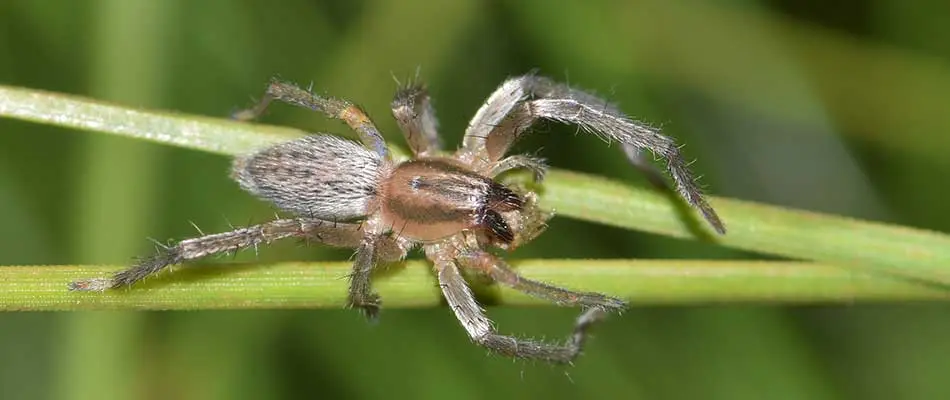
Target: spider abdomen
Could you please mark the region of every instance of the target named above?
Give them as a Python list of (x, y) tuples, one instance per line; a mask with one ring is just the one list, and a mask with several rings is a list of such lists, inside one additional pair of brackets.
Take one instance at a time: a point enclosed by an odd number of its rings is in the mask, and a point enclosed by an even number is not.
[(499, 212), (521, 208), (521, 199), (507, 188), (486, 177), (472, 171), (454, 160), (445, 158), (422, 158), (405, 162), (396, 166), (381, 186), (381, 198), (380, 209), (383, 222), (398, 234), (415, 240), (430, 241), (446, 237), (468, 229), (482, 229), (508, 243), (513, 235), (507, 223), (500, 217)]
[(249, 155), (235, 159), (232, 170), (232, 176), (243, 189), (264, 200), (272, 203), (281, 209), (303, 216), (333, 220), (347, 220), (366, 216), (371, 212), (372, 202), (376, 197), (384, 163), (380, 156), (357, 143), (336, 136), (319, 134), (307, 136), (271, 147)]

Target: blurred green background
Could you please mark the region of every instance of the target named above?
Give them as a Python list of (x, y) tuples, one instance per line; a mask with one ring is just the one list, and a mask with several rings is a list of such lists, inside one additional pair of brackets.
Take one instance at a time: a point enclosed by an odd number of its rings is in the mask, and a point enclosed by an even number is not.
[[(362, 103), (393, 142), (403, 144), (388, 109), (396, 78), (407, 79), (419, 68), (432, 93), (448, 146), (456, 146), (469, 118), (493, 88), (506, 77), (533, 69), (606, 96), (625, 110), (679, 138), (711, 193), (944, 231), (950, 230), (950, 208), (946, 207), (950, 120), (947, 98), (950, 88), (950, 5), (935, 2), (867, 1), (587, 1), (360, 1), (8, 0), (0, 2), (0, 83), (78, 94), (132, 106), (222, 117), (250, 103), (274, 74)], [(470, 343), (448, 309), (386, 309), (379, 325), (369, 325), (355, 312), (343, 310), (195, 312), (8, 313), (0, 316), (0, 399), (397, 398), (900, 399), (950, 398), (950, 307), (938, 304), (846, 304), (803, 307), (755, 305), (638, 306), (600, 326), (576, 367), (562, 368), (492, 357)], [(227, 229), (227, 222), (264, 221), (273, 210), (244, 194), (227, 178), (228, 160), (219, 156), (9, 120), (0, 120), (0, 265), (88, 263), (122, 264), (152, 249), (146, 238), (184, 238), (194, 233), (190, 220), (207, 232)], [(756, 257), (695, 242), (676, 240), (557, 218), (542, 237), (510, 258), (733, 258)], [(645, 184), (616, 150), (561, 126), (544, 125), (518, 147), (547, 157), (553, 165)], [(489, 307), (501, 331), (553, 338), (564, 334), (577, 311), (543, 307)], [(264, 121), (347, 134), (342, 124), (286, 107), (274, 107)], [(347, 259), (349, 252), (288, 244), (275, 245), (261, 253), (260, 260)]]

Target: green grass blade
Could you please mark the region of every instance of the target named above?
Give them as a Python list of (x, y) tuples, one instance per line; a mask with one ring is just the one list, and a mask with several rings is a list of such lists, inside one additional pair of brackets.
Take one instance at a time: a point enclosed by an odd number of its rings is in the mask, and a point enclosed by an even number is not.
[(728, 226), (728, 234), (715, 237), (678, 203), (655, 191), (626, 185), (592, 175), (557, 170), (551, 172), (544, 186), (543, 205), (557, 210), (559, 215), (620, 227), (679, 237), (697, 237), (734, 248), (773, 255), (867, 269), (940, 284), (950, 283), (950, 236), (941, 233), (838, 216), (784, 208), (726, 198), (713, 198), (711, 202)]
[[(949, 299), (950, 292), (876, 274), (861, 273), (839, 266), (798, 262), (630, 260), (524, 260), (513, 263), (524, 276), (570, 287), (608, 293), (638, 303), (661, 304), (690, 304), (716, 302), (797, 303)], [(67, 283), (78, 279), (106, 275), (117, 270), (115, 266), (11, 266), (0, 268), (0, 310), (195, 309), (219, 309), (339, 307), (345, 303), (347, 276), (352, 268), (349, 262), (320, 262), (316, 263), (240, 264), (213, 264), (183, 268), (171, 273), (162, 274), (137, 285), (134, 290), (121, 290), (103, 293), (76, 293), (65, 290)], [(409, 261), (402, 267), (391, 267), (376, 279), (376, 286), (388, 307), (416, 307), (442, 304), (437, 285), (428, 265), (420, 261)], [(547, 304), (511, 290), (492, 288), (485, 302), (524, 305)]]
[[(698, 224), (692, 212), (683, 209), (680, 203), (654, 191), (636, 188), (591, 175), (553, 170), (546, 181), (542, 195), (544, 204), (557, 210), (560, 215), (578, 219), (679, 237), (698, 237), (731, 247), (767, 254), (873, 270), (943, 284), (950, 284), (950, 238), (945, 234), (824, 214), (800, 211), (736, 200), (713, 198), (712, 202), (729, 227), (729, 233), (722, 237), (714, 237)], [(229, 120), (137, 110), (76, 97), (25, 89), (0, 86), (0, 115), (80, 129), (111, 133), (220, 154), (237, 154), (303, 134), (299, 130), (252, 124), (237, 123)]]
[(304, 134), (300, 130), (270, 126), (243, 123), (223, 119), (156, 111), (139, 110), (81, 97), (37, 90), (0, 86), (0, 116), (89, 131), (107, 133), (202, 151), (228, 155), (238, 154)]

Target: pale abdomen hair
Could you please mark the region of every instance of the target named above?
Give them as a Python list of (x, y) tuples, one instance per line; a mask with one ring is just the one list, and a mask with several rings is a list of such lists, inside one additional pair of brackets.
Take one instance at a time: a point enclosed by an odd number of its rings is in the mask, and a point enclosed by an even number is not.
[(315, 134), (274, 146), (246, 156), (235, 158), (232, 169), (232, 176), (241, 187), (261, 199), (272, 203), (281, 209), (298, 215), (330, 220), (346, 220), (366, 216), (369, 212), (368, 208), (376, 196), (380, 178), (382, 161), (378, 155), (355, 142), (331, 135)]

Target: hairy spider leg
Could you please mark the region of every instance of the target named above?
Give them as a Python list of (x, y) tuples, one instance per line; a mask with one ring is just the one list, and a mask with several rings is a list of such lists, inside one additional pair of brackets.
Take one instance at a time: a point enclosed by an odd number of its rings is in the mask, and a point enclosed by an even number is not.
[[(360, 224), (344, 223), (308, 218), (280, 219), (257, 225), (237, 229), (230, 231), (183, 240), (172, 246), (158, 249), (156, 254), (142, 259), (129, 268), (121, 271), (108, 278), (94, 278), (72, 282), (69, 286), (70, 290), (79, 291), (96, 291), (129, 286), (170, 266), (216, 254), (232, 252), (291, 237), (303, 238), (338, 247), (362, 247), (364, 233)], [(381, 259), (388, 261), (398, 260), (404, 257), (407, 251), (405, 245), (388, 236), (371, 242), (373, 247), (370, 253), (373, 260)], [(357, 290), (350, 289), (354, 297), (360, 299), (368, 297), (364, 292), (370, 292), (369, 286), (362, 281), (354, 283), (350, 285), (359, 286)], [(355, 263), (354, 268), (361, 274), (367, 269), (365, 264)]]
[(357, 308), (369, 319), (373, 320), (377, 319), (380, 311), (381, 303), (380, 297), (372, 288), (371, 275), (378, 262), (377, 243), (384, 238), (380, 236), (365, 236), (358, 245), (352, 272), (350, 276), (350, 284), (348, 294), (348, 307)]
[(436, 155), (441, 149), (441, 143), (438, 133), (438, 122), (427, 90), (422, 84), (412, 83), (397, 90), (391, 103), (392, 113), (405, 137), (413, 154), (418, 157)]
[(498, 334), (492, 323), (487, 317), (460, 273), (454, 261), (445, 259), (435, 260), (435, 265), (442, 292), (449, 305), (473, 342), (497, 354), (524, 359), (536, 359), (548, 362), (564, 364), (571, 363), (580, 353), (586, 340), (588, 328), (606, 316), (603, 308), (595, 307), (585, 310), (575, 323), (573, 332), (565, 344), (556, 344)]
[(460, 152), (467, 158), (490, 166), (504, 156), (519, 136), (537, 120), (542, 119), (577, 125), (586, 132), (592, 133), (609, 142), (614, 141), (621, 143), (624, 153), (634, 166), (646, 172), (651, 182), (655, 185), (665, 182), (644, 158), (639, 150), (647, 149), (667, 160), (667, 168), (673, 179), (676, 191), (690, 206), (698, 210), (717, 232), (724, 235), (726, 228), (712, 207), (707, 202), (674, 141), (654, 128), (634, 121), (604, 100), (587, 93), (542, 77), (526, 75), (505, 81), (489, 98), (472, 119), (466, 132)]
[(321, 112), (330, 118), (341, 120), (357, 133), (362, 143), (382, 157), (388, 159), (390, 155), (384, 139), (371, 119), (360, 107), (345, 100), (317, 95), (292, 83), (274, 79), (268, 86), (262, 99), (253, 107), (234, 113), (233, 118), (240, 120), (252, 120), (258, 118), (267, 108), (272, 100), (276, 100), (293, 105)]
[(532, 296), (550, 301), (561, 306), (597, 307), (613, 311), (622, 311), (626, 306), (626, 302), (620, 299), (593, 292), (578, 292), (558, 287), (522, 277), (508, 266), (504, 260), (487, 252), (481, 250), (464, 252), (458, 256), (457, 260), (462, 267), (477, 271), (490, 277), (493, 281)]
[(490, 177), (494, 178), (505, 172), (516, 169), (525, 169), (531, 172), (535, 183), (542, 183), (548, 169), (548, 166), (543, 158), (527, 155), (513, 155), (504, 158), (497, 162), (492, 168), (489, 173)]

